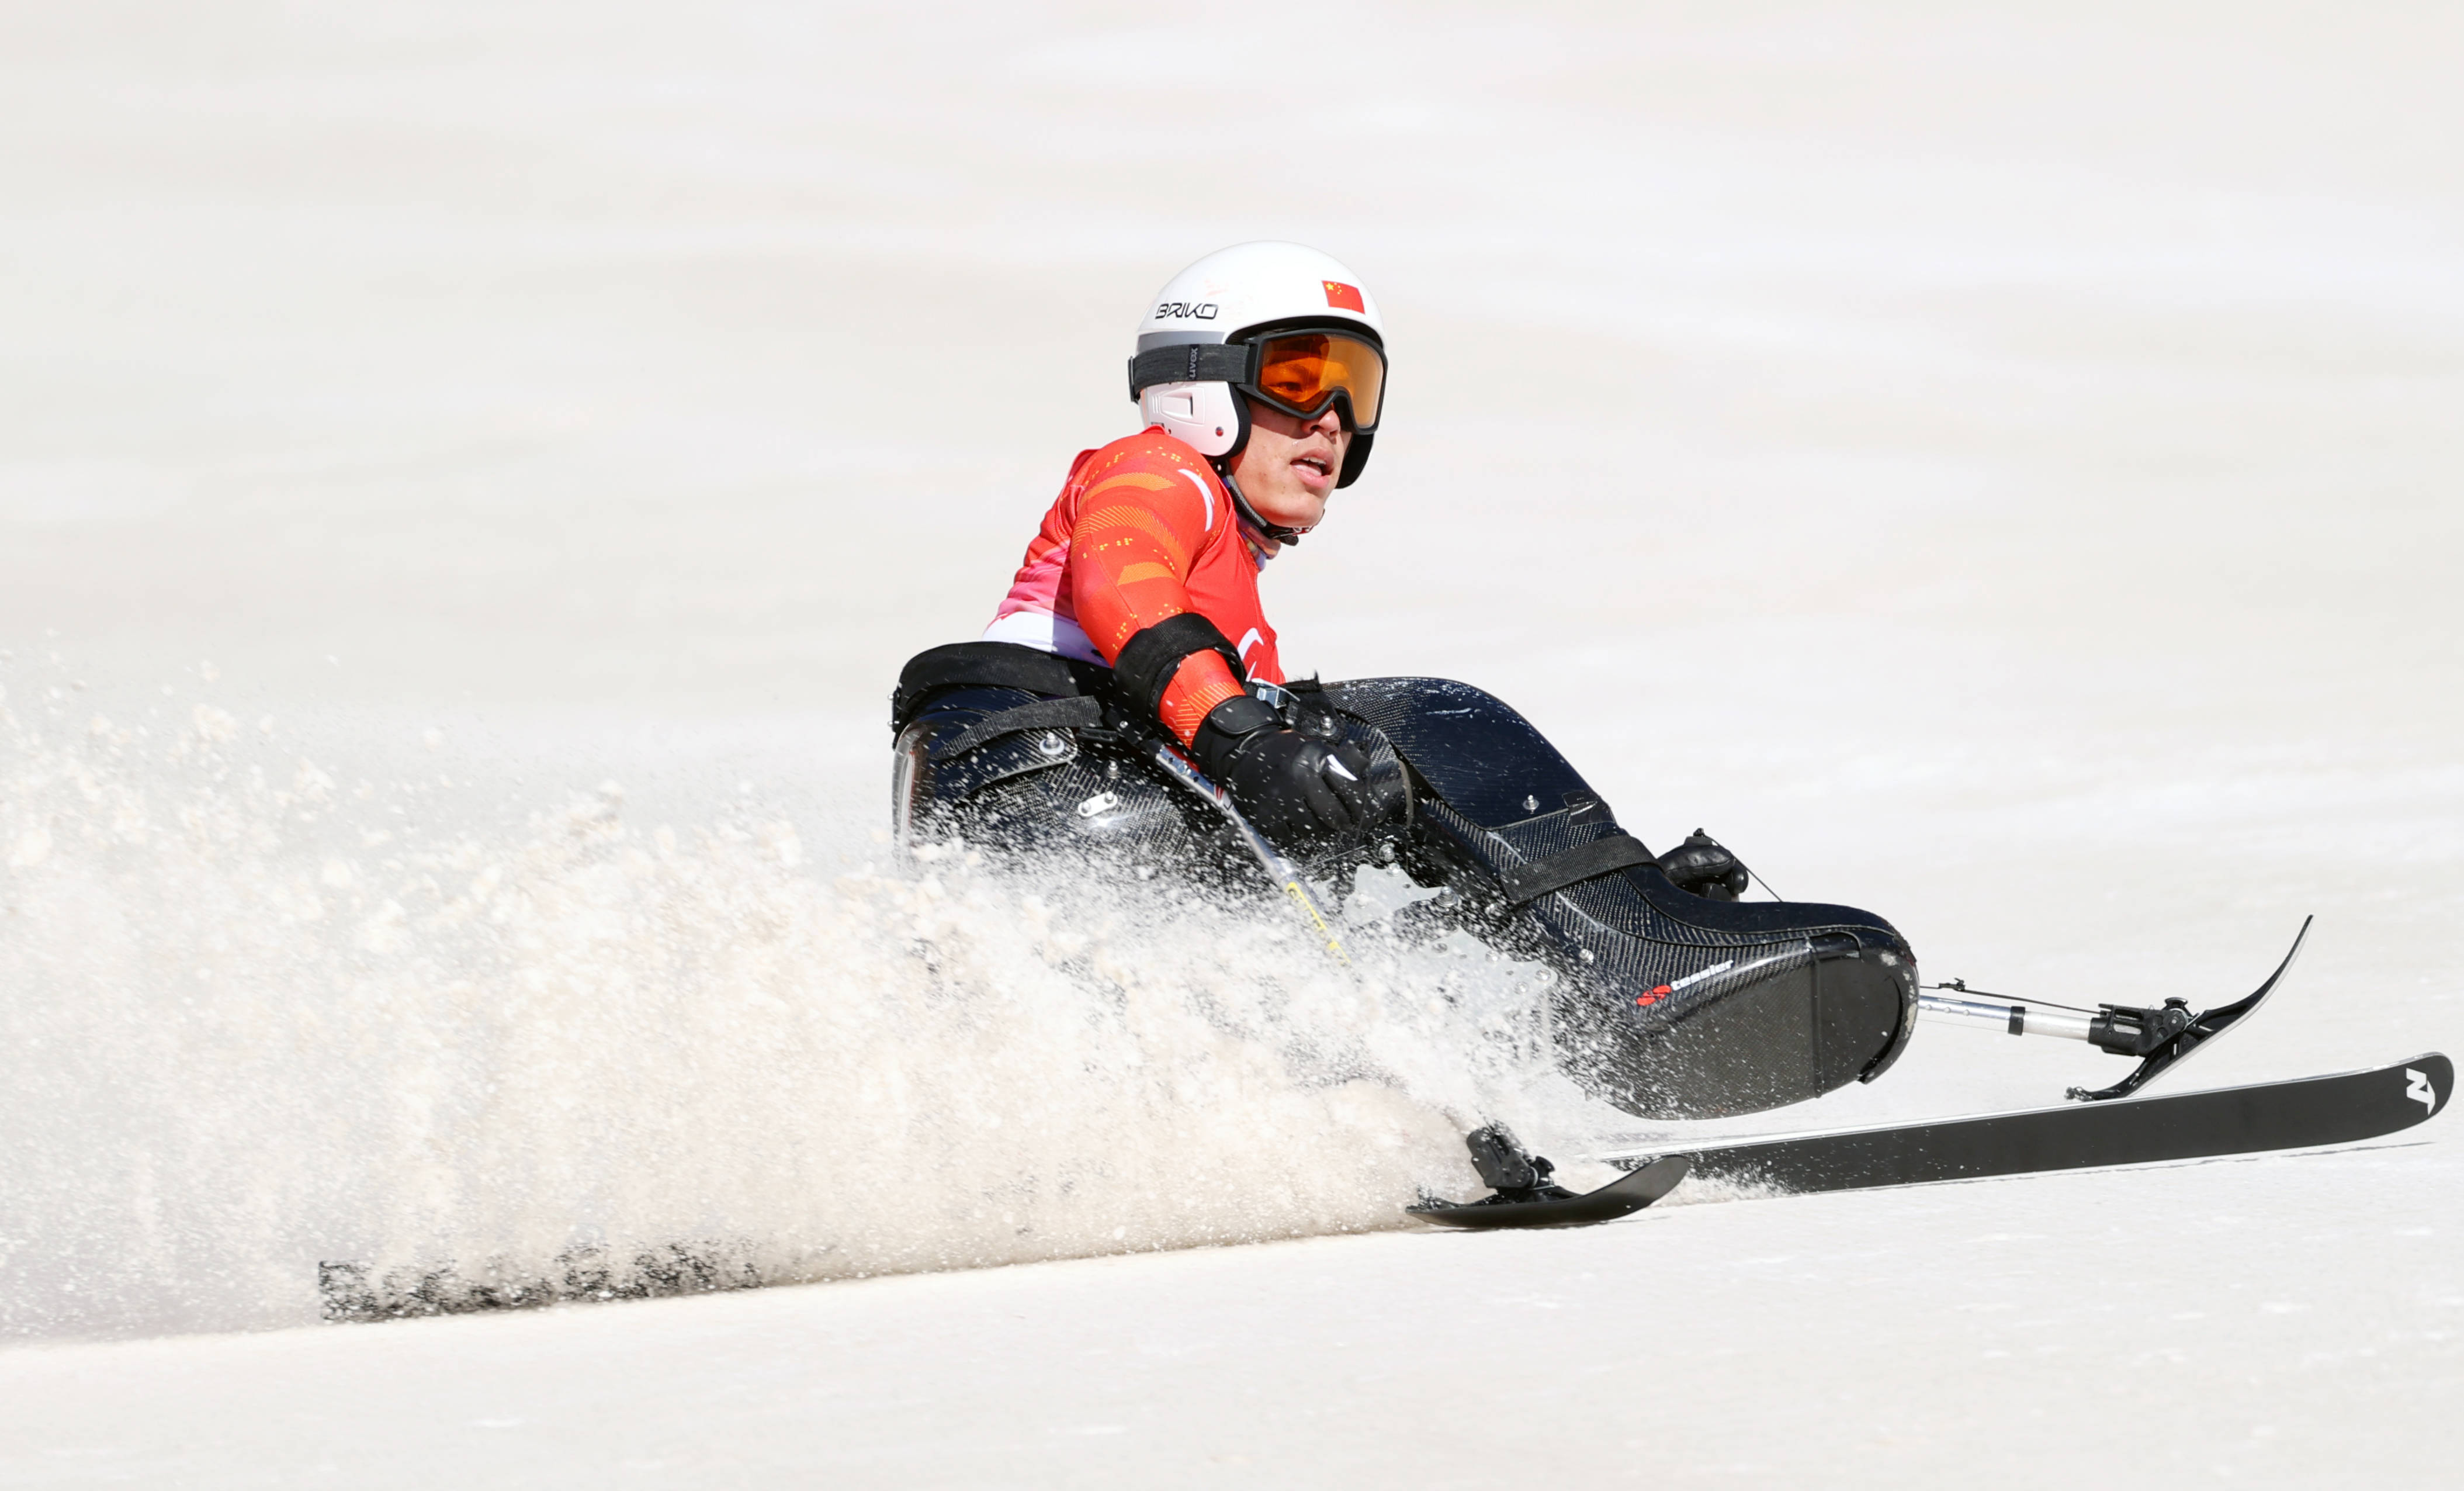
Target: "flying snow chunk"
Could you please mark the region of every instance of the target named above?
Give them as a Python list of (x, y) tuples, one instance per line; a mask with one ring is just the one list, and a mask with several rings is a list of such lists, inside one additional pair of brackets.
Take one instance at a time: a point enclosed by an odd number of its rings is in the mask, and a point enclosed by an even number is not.
[(19, 836), (11, 850), (8, 862), (11, 868), (29, 868), (40, 864), (49, 857), (52, 847), (52, 838), (47, 829), (37, 826), (25, 830)]

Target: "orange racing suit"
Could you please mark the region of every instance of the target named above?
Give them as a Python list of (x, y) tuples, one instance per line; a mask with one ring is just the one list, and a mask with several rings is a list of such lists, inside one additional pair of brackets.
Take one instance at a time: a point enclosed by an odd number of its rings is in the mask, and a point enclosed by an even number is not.
[[(1273, 546), (1245, 523), (1208, 459), (1156, 427), (1077, 456), (984, 639), (1020, 643), (1111, 667), (1138, 632), (1184, 612), (1202, 615), (1232, 641), (1250, 679), (1284, 683), (1274, 630), (1263, 616), (1256, 580)], [(1161, 698), (1160, 720), (1186, 746), (1212, 708), (1243, 690), (1219, 653), (1201, 650), (1183, 658)]]

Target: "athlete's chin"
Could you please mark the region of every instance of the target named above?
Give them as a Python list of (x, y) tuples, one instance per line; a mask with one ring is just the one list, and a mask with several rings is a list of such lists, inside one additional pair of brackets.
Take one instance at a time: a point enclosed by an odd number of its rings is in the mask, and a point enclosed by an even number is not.
[(1253, 502), (1262, 517), (1274, 525), (1304, 531), (1314, 527), (1324, 517), (1328, 503), (1326, 496), (1302, 489), (1277, 494), (1266, 502)]

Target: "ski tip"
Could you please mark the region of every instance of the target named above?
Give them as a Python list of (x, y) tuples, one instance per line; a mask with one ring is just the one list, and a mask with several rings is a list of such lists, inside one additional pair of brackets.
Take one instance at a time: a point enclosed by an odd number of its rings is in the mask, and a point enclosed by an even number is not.
[(1672, 1154), (1657, 1159), (1633, 1174), (1654, 1176), (1652, 1187), (1652, 1199), (1657, 1200), (1673, 1191), (1692, 1170), (1694, 1164), (1693, 1156), (1686, 1154)]
[(2414, 1122), (2427, 1122), (2448, 1106), (2453, 1095), (2454, 1072), (2451, 1060), (2443, 1053), (2430, 1052), (2399, 1064), (2406, 1086), (2404, 1095), (2407, 1102), (2419, 1103), (2424, 1110)]
[(1617, 1219), (1650, 1206), (1673, 1191), (1692, 1169), (1690, 1155), (1665, 1155), (1588, 1193), (1518, 1201), (1496, 1194), (1471, 1203), (1457, 1203), (1432, 1198), (1407, 1209), (1409, 1214), (1439, 1225), (1464, 1230), (1585, 1226)]

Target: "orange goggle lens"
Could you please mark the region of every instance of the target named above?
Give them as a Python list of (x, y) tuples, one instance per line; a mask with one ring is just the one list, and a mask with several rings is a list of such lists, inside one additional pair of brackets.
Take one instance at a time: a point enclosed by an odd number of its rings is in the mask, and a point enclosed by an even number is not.
[(1354, 431), (1373, 431), (1378, 423), (1384, 367), (1382, 353), (1367, 341), (1333, 333), (1303, 332), (1273, 336), (1261, 341), (1254, 391), (1267, 402), (1304, 418), (1320, 415), (1337, 393), (1347, 396), (1350, 425)]

